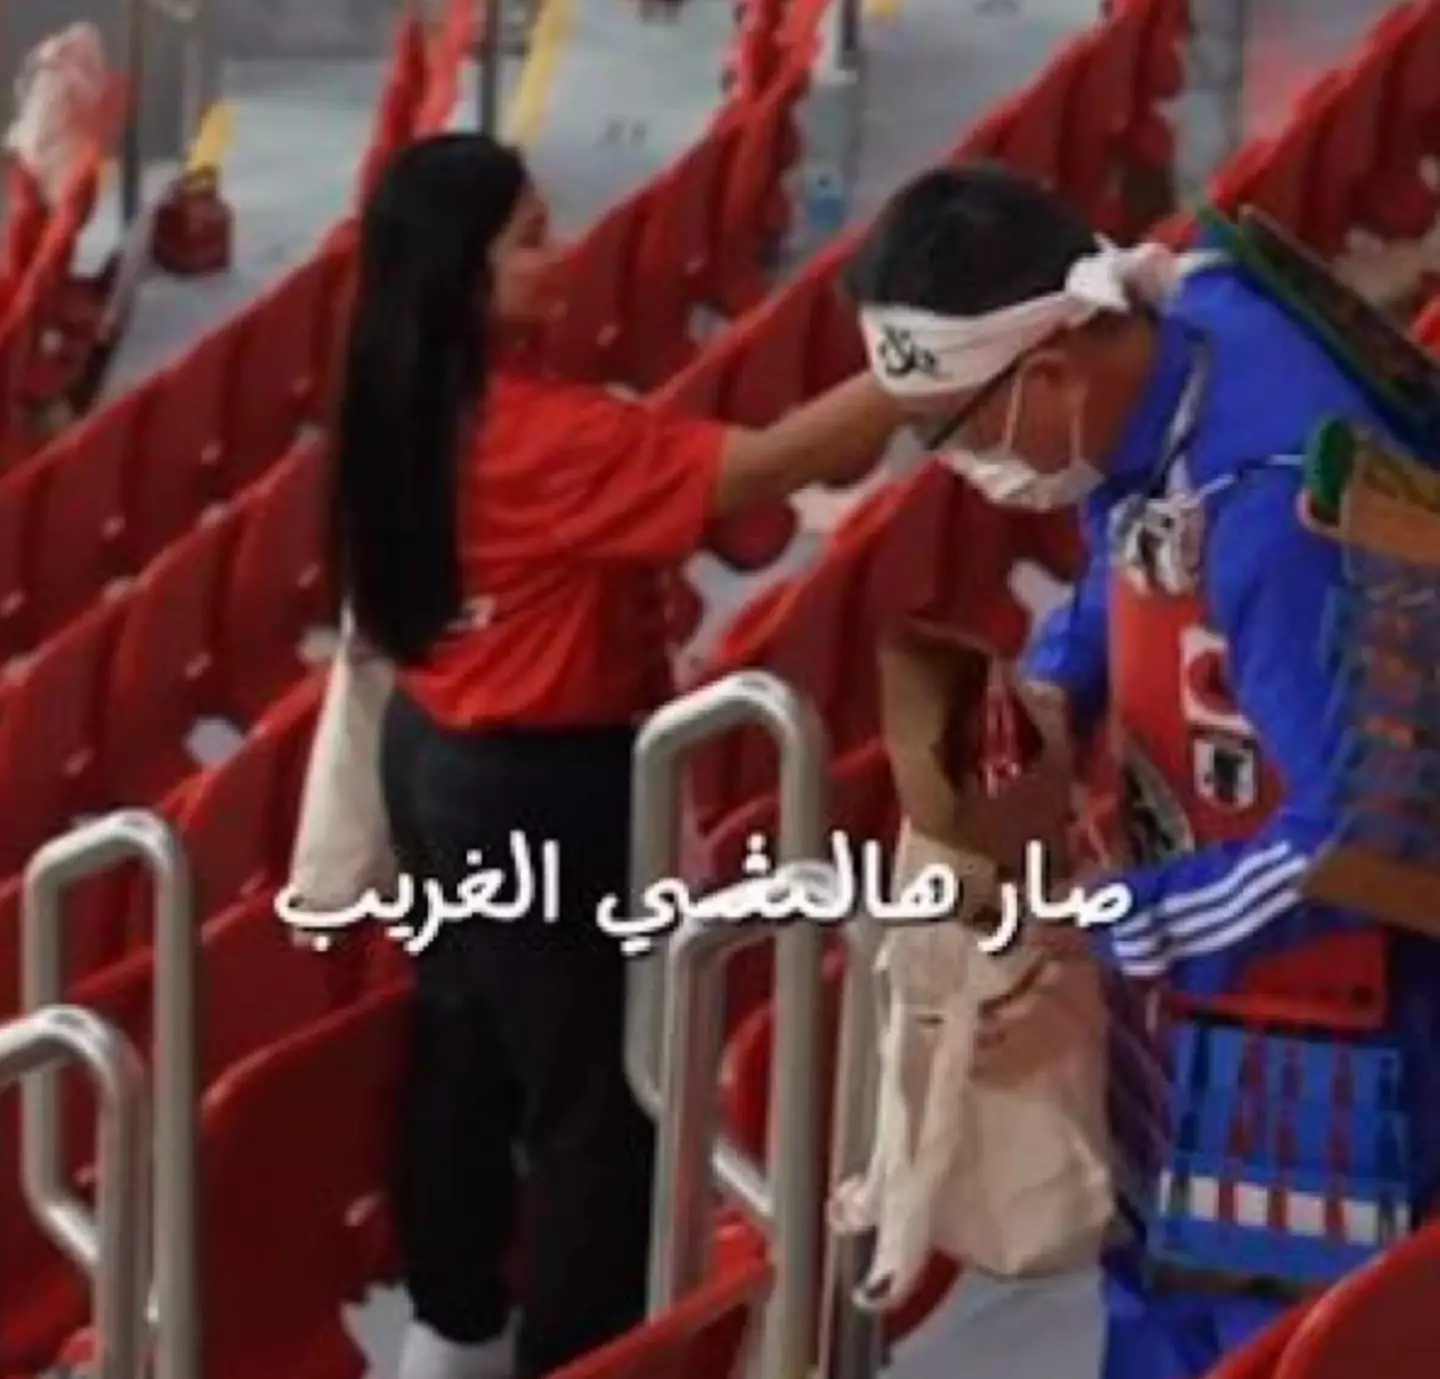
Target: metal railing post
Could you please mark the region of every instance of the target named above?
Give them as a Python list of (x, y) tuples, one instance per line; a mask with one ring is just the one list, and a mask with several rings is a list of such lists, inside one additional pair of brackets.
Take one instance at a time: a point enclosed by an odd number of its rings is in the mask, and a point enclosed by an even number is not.
[(121, 152), (120, 201), (122, 232), (128, 230), (140, 213), (145, 157), (143, 96), (147, 79), (150, 0), (125, 0), (125, 29), (124, 60), (129, 89)]
[(150, 0), (151, 5), (181, 32), (181, 56), (180, 149), (185, 150), (196, 137), (213, 95), (209, 56), (209, 11), (206, 0)]
[[(53, 1077), (57, 1063), (76, 1062), (83, 1066), (98, 1094), (96, 1209), (93, 1235), (85, 1242), (93, 1248), (80, 1263), (91, 1276), (97, 1343), (95, 1379), (141, 1379), (146, 1367), (146, 1307), (148, 1267), (146, 1240), (149, 1155), (145, 1077), (139, 1056), (120, 1032), (88, 1010), (56, 1004), (0, 1027), (0, 1087), (23, 1077), (22, 1097), (41, 1074)], [(30, 1171), (34, 1144), (23, 1145), (22, 1169)]]
[[(131, 859), (140, 860), (154, 876), (156, 909), (154, 947), (155, 1191), (154, 1212), (156, 1358), (155, 1379), (198, 1379), (200, 1358), (196, 1161), (198, 1132), (197, 1003), (198, 932), (194, 924), (190, 874), (183, 847), (173, 829), (153, 812), (122, 811), (90, 823), (49, 842), (35, 853), (24, 875), (22, 933), (24, 1006), (32, 1011), (62, 999), (64, 956), (62, 896), (70, 884)], [(41, 1223), (60, 1249), (82, 1265), (96, 1258), (96, 1224), (65, 1182), (57, 1085), (53, 1072), (41, 1072), (26, 1081), (22, 1106), (25, 1194)]]
[(484, 0), (483, 19), (477, 63), (477, 125), (480, 132), (499, 138), (499, 111), (503, 66), (505, 31), (505, 0)]
[(860, 67), (863, 14), (862, 0), (833, 0), (826, 22), (828, 31), (824, 38), (824, 49), (827, 60), (840, 70), (855, 72)]
[[(881, 937), (879, 927), (864, 915), (849, 926), (846, 976), (843, 990), (836, 1078), (836, 1101), (829, 1180), (834, 1185), (866, 1171), (874, 1131), (879, 1074), (877, 1021), (872, 975)], [(819, 1373), (830, 1379), (874, 1379), (881, 1367), (883, 1332), (877, 1317), (854, 1306), (854, 1295), (867, 1273), (873, 1241), (863, 1236), (842, 1239), (829, 1232), (822, 1285)]]
[(122, 228), (129, 229), (141, 212), (146, 152), (144, 126), (146, 108), (145, 89), (150, 67), (150, 44), (155, 33), (153, 23), (156, 13), (181, 30), (179, 129), (178, 145), (182, 159), (196, 134), (214, 93), (210, 57), (209, 13), (206, 0), (125, 0), (124, 58), (129, 86), (129, 102), (121, 152), (121, 204)]
[[(756, 1217), (773, 1229), (777, 1283), (768, 1308), (762, 1355), (763, 1374), (800, 1374), (809, 1371), (818, 1233), (819, 1009), (822, 936), (816, 925), (713, 927), (691, 920), (668, 942), (668, 973), (657, 954), (632, 968), (626, 1044), (627, 1069), (637, 1096), (659, 1123), (650, 1304), (654, 1311), (668, 1306), (703, 1278), (708, 1242), (708, 1179), (710, 1172)], [(772, 674), (743, 671), (658, 709), (641, 730), (635, 749), (631, 875), (632, 912), (641, 913), (646, 887), (673, 874), (679, 862), (680, 764), (684, 754), (707, 739), (745, 724), (763, 727), (776, 739), (780, 758), (779, 862), (817, 859), (825, 849), (827, 741), (813, 705)], [(741, 948), (775, 937), (775, 1030), (770, 1091), (769, 1173), (759, 1172), (734, 1147), (714, 1145), (714, 1081), (719, 1069), (723, 1006), (722, 963)]]

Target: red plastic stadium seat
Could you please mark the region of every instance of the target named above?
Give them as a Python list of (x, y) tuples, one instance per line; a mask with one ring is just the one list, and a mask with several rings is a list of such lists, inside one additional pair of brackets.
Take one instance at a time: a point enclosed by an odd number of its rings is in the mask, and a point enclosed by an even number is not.
[(743, 1374), (752, 1327), (769, 1288), (773, 1272), (763, 1255), (761, 1243), (747, 1227), (737, 1225), (722, 1230), (716, 1274), (666, 1313), (556, 1372), (550, 1379), (670, 1379), (682, 1375), (687, 1379), (738, 1379)]
[(46, 636), (95, 600), (110, 580), (129, 573), (133, 569), (126, 516), (127, 472), (133, 441), (147, 398), (134, 393), (68, 432), (46, 450), (43, 461), (51, 475), (38, 493), (33, 513), (32, 558), (34, 609), (37, 634)]
[[(341, 1324), (340, 1303), (356, 1297), (367, 1283), (355, 1238), (363, 1209), (384, 1193), (389, 1177), (398, 1090), (406, 1058), (410, 992), (399, 985), (282, 1039), (230, 1068), (206, 1093), (203, 1110), (202, 1289), (205, 1323), (203, 1370), (208, 1379), (255, 1379), (262, 1375), (295, 1375), (310, 1379), (362, 1379), (367, 1362)], [(277, 1268), (276, 1241), (304, 1241), (304, 1268)]]
[(1204, 1379), (1275, 1379), (1282, 1355), (1299, 1327), (1307, 1308), (1298, 1305), (1239, 1348), (1227, 1355), (1216, 1368), (1206, 1375)]
[(635, 271), (646, 290), (633, 293), (626, 306), (633, 334), (632, 381), (647, 389), (659, 385), (690, 364), (697, 352), (689, 331), (693, 304), (711, 295), (715, 277), (720, 200), (737, 141), (740, 110), (729, 108), (682, 158), (652, 184), (653, 194), (640, 232)]
[(325, 541), (325, 464), (320, 441), (302, 441), (245, 496), (221, 614), (224, 655), (220, 669), (224, 707), (238, 722), (253, 722), (278, 693), (295, 682), (305, 667), (298, 653), (303, 634), (330, 614)]
[(1434, 1223), (1410, 1236), (1337, 1284), (1309, 1309), (1274, 1372), (1274, 1379), (1349, 1379), (1366, 1374), (1384, 1375), (1386, 1379), (1432, 1379), (1440, 1346), (1440, 1223)]
[(564, 268), (565, 290), (564, 311), (547, 332), (544, 347), (546, 363), (568, 379), (597, 382), (628, 378), (629, 309), (636, 293), (656, 290), (654, 285), (637, 283), (634, 275), (639, 233), (654, 192), (647, 188), (616, 205), (589, 228), (566, 257)]
[(66, 627), (24, 669), (7, 694), (0, 718), (0, 796), (5, 802), (5, 821), (0, 833), (0, 876), (18, 869), (39, 845), (93, 803), (97, 789), (101, 752), (109, 716), (108, 671), (120, 621), (120, 606), (100, 604)]
[(795, 108), (809, 84), (809, 60), (789, 63), (755, 105), (747, 109), (721, 200), (720, 233), (717, 243), (717, 306), (733, 318), (752, 308), (764, 298), (767, 290), (761, 267), (778, 230), (771, 213), (774, 194), (794, 155), (793, 119)]
[[(201, 1087), (210, 1086), (230, 1067), (270, 1045), (329, 1018), (332, 1009), (321, 956), (295, 948), (273, 914), (269, 893), (223, 915), (204, 929), (200, 962), (203, 1026), (200, 1031)], [(0, 1100), (0, 1236), (7, 1246), (0, 1254), (0, 1365), (40, 1370), (85, 1313), (84, 1284), (31, 1223), (20, 1195), (16, 1153), (17, 1139), (13, 1094)], [(153, 954), (148, 948), (74, 986), (68, 996), (112, 1022), (148, 1057), (152, 1046)], [(72, 1171), (93, 1164), (93, 1094), (80, 1076), (62, 1073), (63, 1120)], [(269, 1161), (276, 1169), (283, 1168), (283, 1151)]]
[(107, 774), (116, 796), (134, 802), (154, 801), (195, 768), (185, 740), (196, 719), (213, 705), (216, 694), (218, 604), (238, 523), (234, 508), (220, 511), (166, 551), (137, 579), (126, 600), (126, 614), (115, 652), (107, 711)]
[(287, 452), (316, 398), (319, 374), (317, 362), (328, 314), (330, 280), (328, 258), (318, 255), (287, 275), (248, 310), (232, 373), (232, 412), (231, 443), (226, 462), (226, 487), (235, 492)]
[(231, 438), (231, 372), (246, 320), (240, 317), (207, 334), (176, 363), (159, 373), (149, 386), (156, 394), (137, 439), (133, 470), (133, 540), (138, 550), (156, 551), (189, 529), (207, 504), (227, 497), (226, 477)]
[(33, 518), (37, 498), (50, 473), (47, 463), (31, 458), (0, 475), (0, 666), (17, 654), (32, 647), (35, 631), (33, 585), (35, 524)]

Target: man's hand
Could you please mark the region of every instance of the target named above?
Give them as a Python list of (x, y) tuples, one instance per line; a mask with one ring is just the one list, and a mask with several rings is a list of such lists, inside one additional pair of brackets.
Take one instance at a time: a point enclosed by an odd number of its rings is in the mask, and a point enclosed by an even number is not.
[(1069, 695), (1063, 687), (1047, 681), (1030, 680), (1019, 683), (1017, 690), (1021, 702), (1040, 734), (1048, 750), (1063, 752), (1067, 757), (1073, 757), (1073, 736)]

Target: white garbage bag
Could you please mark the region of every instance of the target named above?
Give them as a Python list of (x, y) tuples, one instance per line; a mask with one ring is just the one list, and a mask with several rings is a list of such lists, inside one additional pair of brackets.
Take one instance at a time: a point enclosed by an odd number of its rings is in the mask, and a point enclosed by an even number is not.
[(29, 170), (48, 206), (56, 206), (67, 182), (81, 164), (88, 144), (97, 134), (109, 79), (101, 34), (94, 24), (76, 23), (45, 40), (27, 57), (16, 83), (16, 116), (4, 140), (5, 151)]

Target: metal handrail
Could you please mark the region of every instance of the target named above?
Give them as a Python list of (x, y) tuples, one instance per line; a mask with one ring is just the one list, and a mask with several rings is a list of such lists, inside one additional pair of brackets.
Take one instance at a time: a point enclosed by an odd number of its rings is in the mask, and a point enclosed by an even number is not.
[[(879, 1080), (878, 1027), (872, 975), (882, 936), (879, 925), (869, 916), (857, 915), (847, 929), (849, 948), (841, 1005), (829, 1182), (835, 1185), (866, 1171), (874, 1131)], [(817, 1372), (831, 1379), (874, 1379), (881, 1367), (884, 1332), (876, 1315), (855, 1306), (855, 1296), (868, 1270), (873, 1240), (865, 1236), (840, 1237), (828, 1231), (821, 1297), (820, 1357)]]
[[(650, 1290), (651, 1312), (666, 1309), (704, 1277), (709, 1242), (708, 1179), (711, 1173), (773, 1236), (776, 1282), (767, 1310), (761, 1360), (763, 1374), (801, 1374), (809, 1370), (819, 1222), (819, 1008), (822, 939), (815, 925), (716, 927), (691, 919), (670, 939), (666, 951), (632, 966), (627, 1014), (626, 1067), (635, 1094), (659, 1125)], [(635, 747), (632, 811), (631, 912), (641, 913), (647, 887), (676, 873), (680, 852), (680, 763), (701, 742), (740, 726), (762, 726), (776, 740), (780, 759), (779, 861), (786, 863), (819, 858), (824, 848), (827, 740), (812, 703), (769, 673), (741, 672), (663, 706), (643, 726)], [(729, 1143), (716, 1144), (713, 1094), (721, 1056), (724, 963), (737, 952), (768, 937), (775, 937), (776, 1033), (771, 1067), (769, 1173)]]
[[(62, 1000), (64, 958), (62, 895), (71, 884), (133, 858), (144, 863), (155, 882), (154, 1060), (156, 1089), (154, 1226), (155, 1284), (151, 1321), (157, 1325), (155, 1379), (197, 1379), (200, 1360), (197, 1200), (198, 1092), (196, 994), (198, 935), (194, 924), (190, 874), (182, 844), (172, 828), (157, 814), (122, 810), (50, 841), (37, 851), (25, 871), (22, 914), (23, 1004), (31, 1012)], [(100, 1225), (65, 1183), (58, 1088), (53, 1069), (28, 1077), (21, 1097), (25, 1195), (42, 1226), (61, 1250), (82, 1267), (94, 1270), (100, 1255)]]
[[(57, 1064), (79, 1062), (95, 1086), (98, 1103), (96, 1205), (92, 1255), (82, 1262), (91, 1279), (97, 1340), (96, 1379), (140, 1379), (146, 1368), (146, 1301), (148, 1270), (146, 1231), (149, 1154), (145, 1075), (140, 1059), (122, 1033), (89, 1010), (55, 1004), (0, 1027), (0, 1088), (24, 1078), (22, 1096), (42, 1074), (53, 1077)], [(21, 1168), (28, 1174), (32, 1166), (33, 1142), (24, 1144)]]

